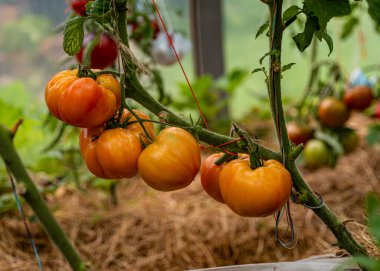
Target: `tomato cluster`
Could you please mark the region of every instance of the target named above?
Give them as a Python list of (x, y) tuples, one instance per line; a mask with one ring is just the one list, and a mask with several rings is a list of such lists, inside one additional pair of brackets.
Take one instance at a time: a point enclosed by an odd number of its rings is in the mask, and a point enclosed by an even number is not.
[(237, 159), (216, 166), (215, 162), (222, 157), (223, 153), (217, 153), (209, 156), (203, 163), (201, 169), (201, 180), (204, 190), (213, 198), (221, 203), (225, 203), (236, 213), (242, 216), (251, 217), (259, 217), (271, 215), (282, 207), (286, 203), (290, 196), (292, 186), (292, 182), (290, 174), (280, 162), (273, 160), (264, 161), (263, 165), (255, 169), (252, 169), (247, 155), (242, 155)]
[(138, 173), (149, 186), (162, 191), (169, 191), (182, 188), (190, 184), (200, 169), (200, 149), (196, 141), (191, 134), (183, 129), (174, 127), (163, 129), (157, 137), (152, 123), (147, 115), (139, 110), (129, 111), (125, 108), (119, 117), (119, 110), (121, 103), (121, 89), (118, 81), (112, 76), (108, 74), (100, 74), (96, 76), (96, 69), (87, 73), (96, 78), (78, 76), (84, 71), (72, 70), (67, 70), (54, 75), (48, 83), (45, 90), (46, 103), (52, 115), (73, 126), (82, 128), (79, 138), (80, 149), (82, 157), (89, 170), (97, 177), (109, 179), (131, 178)]

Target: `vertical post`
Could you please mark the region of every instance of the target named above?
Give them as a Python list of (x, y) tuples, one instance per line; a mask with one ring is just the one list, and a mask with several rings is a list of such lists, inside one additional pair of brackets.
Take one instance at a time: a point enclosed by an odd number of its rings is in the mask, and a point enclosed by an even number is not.
[(222, 9), (221, 0), (189, 0), (190, 10), (190, 20), (194, 50), (194, 56), (196, 75), (199, 76), (203, 74), (209, 74), (216, 78), (224, 74), (223, 44), (222, 25), (222, 15), (221, 17)]

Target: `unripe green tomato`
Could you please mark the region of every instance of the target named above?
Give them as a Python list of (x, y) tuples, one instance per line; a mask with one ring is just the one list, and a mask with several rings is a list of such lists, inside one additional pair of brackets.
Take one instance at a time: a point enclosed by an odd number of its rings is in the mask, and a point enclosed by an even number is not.
[(306, 144), (304, 150), (304, 157), (305, 161), (308, 166), (317, 167), (327, 165), (329, 164), (330, 157), (331, 155), (329, 149), (326, 144), (322, 141), (317, 139), (310, 139)]
[(340, 134), (340, 143), (341, 143), (343, 148), (344, 148), (345, 153), (350, 153), (352, 152), (358, 147), (359, 143), (359, 137), (357, 133), (353, 130), (348, 130)]

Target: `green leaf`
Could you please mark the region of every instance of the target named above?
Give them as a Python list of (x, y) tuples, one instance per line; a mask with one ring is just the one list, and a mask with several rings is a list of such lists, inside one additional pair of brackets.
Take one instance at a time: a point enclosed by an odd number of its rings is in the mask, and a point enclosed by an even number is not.
[(64, 35), (63, 48), (66, 53), (71, 56), (72, 56), (79, 52), (82, 46), (83, 42), (84, 32), (83, 26), (85, 19), (86, 21), (85, 17), (78, 16), (67, 21), (64, 31)]
[(371, 125), (368, 129), (369, 129), (368, 133), (365, 138), (367, 143), (371, 146), (375, 145), (380, 143), (380, 124), (373, 124), (375, 125)]
[(86, 11), (88, 14), (97, 16), (101, 16), (105, 14), (111, 9), (112, 1), (106, 0), (95, 0), (97, 1), (93, 1), (91, 5), (87, 4), (86, 7)]
[(257, 39), (264, 31), (268, 29), (269, 25), (269, 20), (267, 21), (262, 25), (260, 26), (256, 34), (255, 38)]
[(293, 37), (293, 39), (299, 51), (303, 52), (311, 43), (313, 38), (314, 32), (318, 30), (319, 27), (318, 24), (317, 18), (314, 16), (309, 16), (306, 21), (304, 31), (300, 33)]
[(367, 0), (368, 6), (368, 12), (371, 18), (373, 19), (377, 26), (380, 26), (380, 2), (377, 0)]
[(319, 139), (323, 141), (329, 146), (330, 146), (332, 150), (335, 154), (339, 156), (343, 155), (344, 151), (344, 149), (340, 142), (339, 143), (339, 139), (338, 135), (327, 132), (321, 131), (316, 131), (315, 134), (315, 138)]
[(378, 196), (374, 194), (370, 194), (367, 196), (366, 203), (367, 211), (369, 228), (371, 233), (375, 240), (377, 244), (380, 244), (380, 200)]
[(331, 18), (336, 17), (344, 16), (350, 14), (351, 10), (351, 6), (350, 5), (349, 0), (317, 0), (319, 1), (311, 0), (305, 0), (304, 5), (308, 11), (313, 13), (318, 19), (319, 24), (321, 33), (325, 31), (328, 22)]
[(262, 71), (262, 68), (258, 68), (254, 69), (251, 73), (252, 74)]
[(284, 11), (283, 16), (283, 21), (286, 21), (292, 18), (297, 15), (300, 11), (300, 8), (298, 6), (294, 5), (292, 6), (291, 6), (286, 10)]
[(344, 23), (342, 29), (341, 35), (341, 39), (346, 39), (353, 31), (356, 25), (357, 26), (359, 23), (359, 19), (355, 17), (349, 17)]
[(333, 41), (331, 37), (327, 32), (323, 32), (322, 37), (326, 42), (329, 48), (329, 52), (328, 56), (330, 56), (331, 52), (332, 54), (333, 48)]
[(282, 73), (290, 69), (291, 69), (292, 66), (296, 64), (297, 63), (290, 63), (288, 64), (287, 64), (283, 66), (282, 65), (281, 71)]
[(271, 55), (269, 56), (272, 56), (279, 57), (281, 52), (280, 51), (275, 49), (275, 50), (265, 53), (260, 59), (259, 62), (261, 66), (263, 61), (267, 56)]

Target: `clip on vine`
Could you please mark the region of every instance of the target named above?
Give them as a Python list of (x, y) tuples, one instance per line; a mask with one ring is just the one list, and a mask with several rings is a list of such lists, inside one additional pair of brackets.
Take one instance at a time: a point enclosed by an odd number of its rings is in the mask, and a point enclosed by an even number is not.
[[(291, 215), (289, 201), (288, 201), (285, 206), (284, 206), (279, 210), (275, 216), (276, 225), (275, 228), (275, 233), (276, 239), (279, 244), (285, 248), (290, 249), (291, 249), (296, 246), (297, 242), (296, 234), (295, 231), (294, 226), (293, 219)], [(287, 228), (284, 234), (282, 235), (279, 234), (279, 226), (283, 216), (284, 212), (285, 209), (286, 213), (287, 223)], [(289, 234), (289, 227), (290, 229), (290, 238), (285, 237)]]

